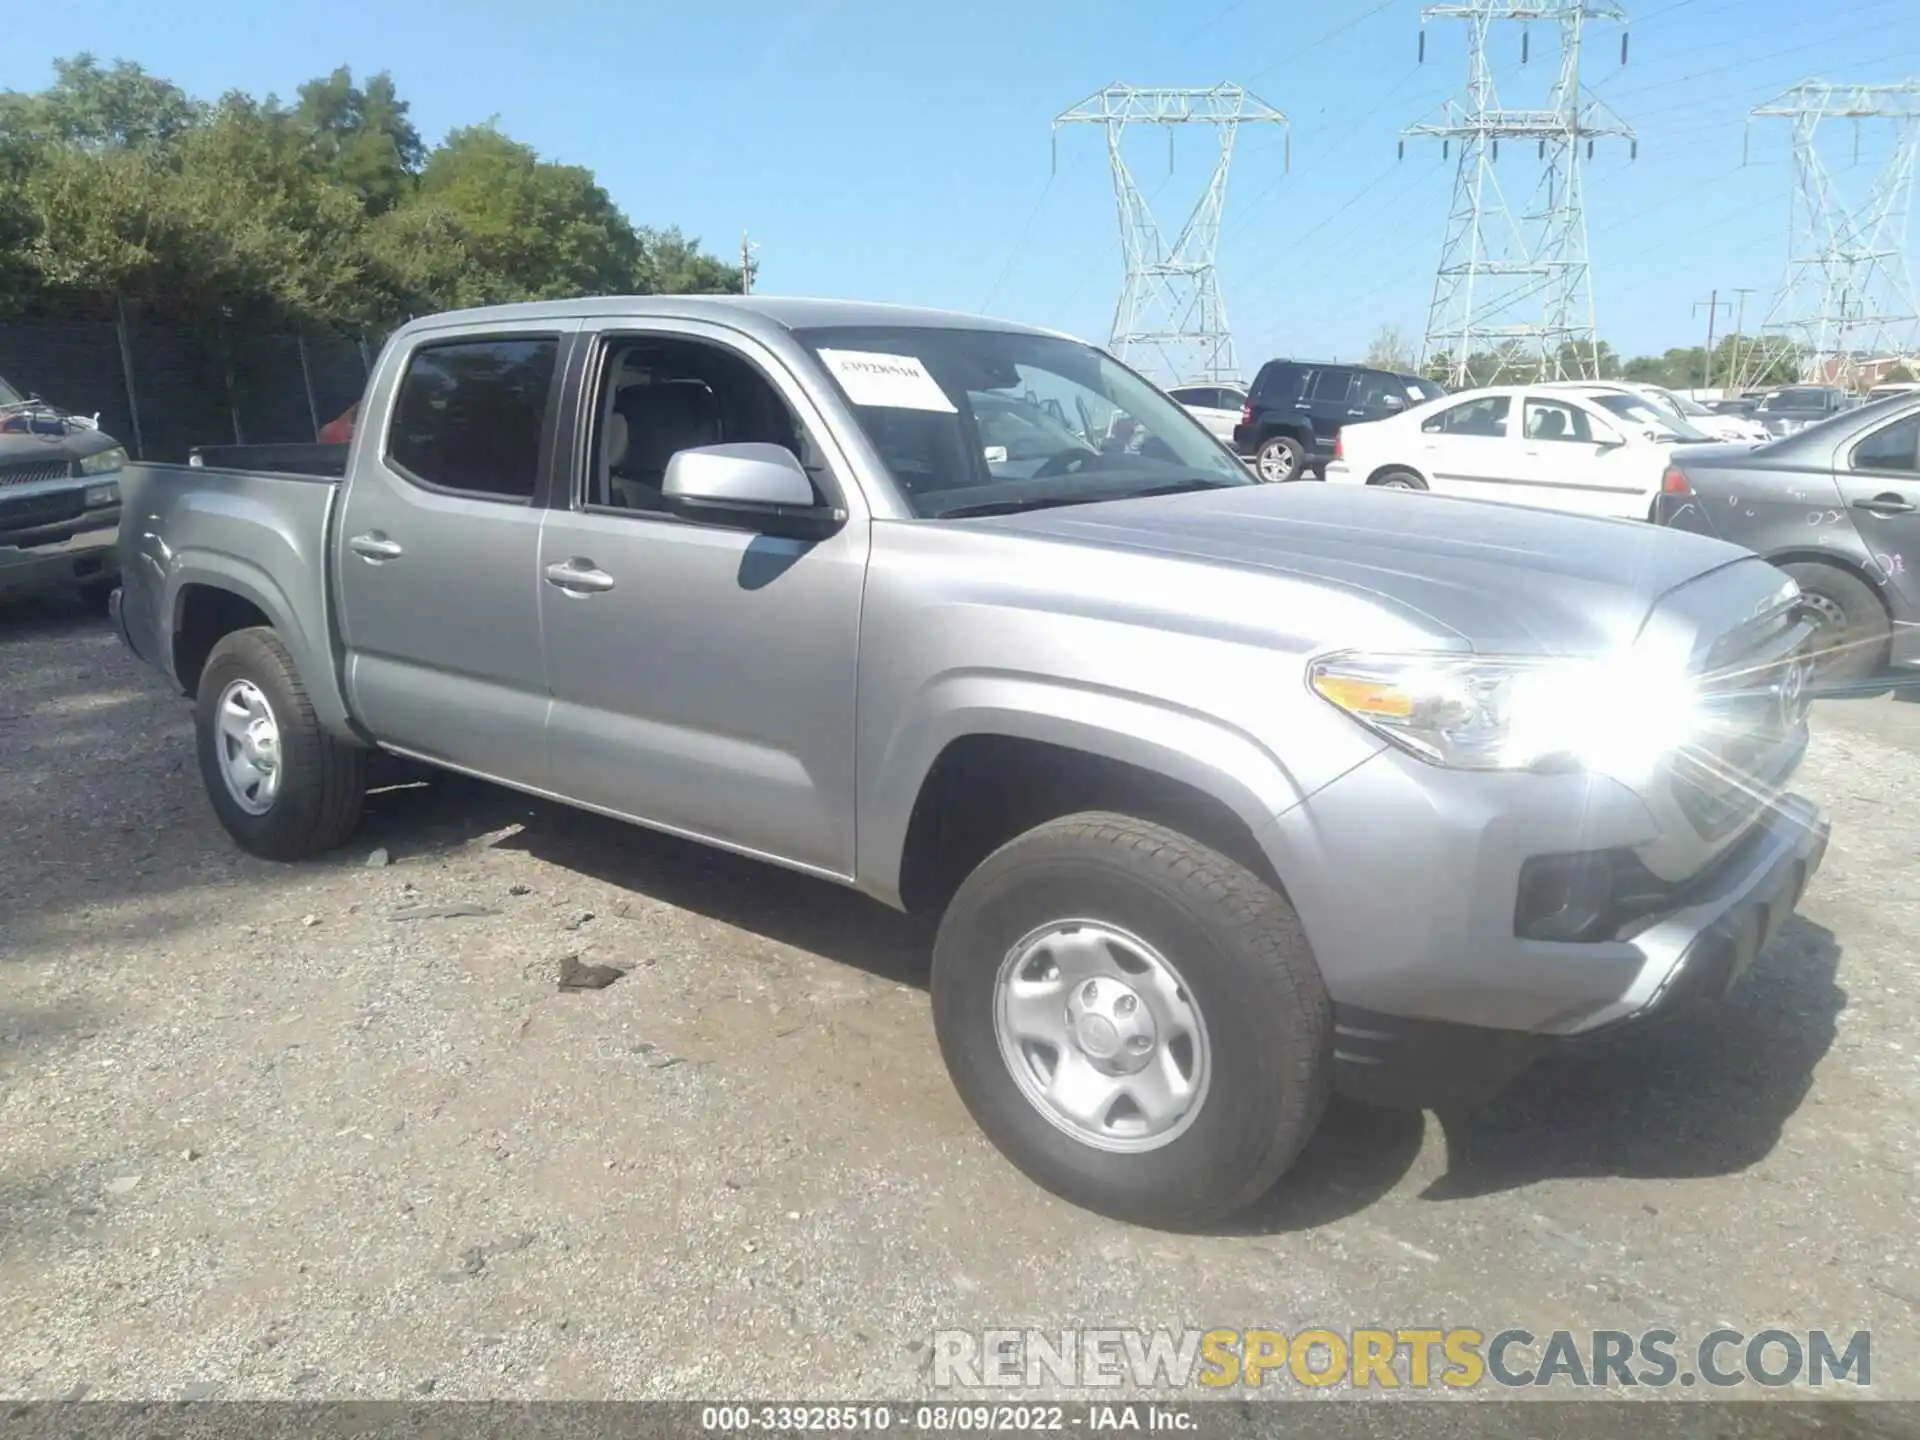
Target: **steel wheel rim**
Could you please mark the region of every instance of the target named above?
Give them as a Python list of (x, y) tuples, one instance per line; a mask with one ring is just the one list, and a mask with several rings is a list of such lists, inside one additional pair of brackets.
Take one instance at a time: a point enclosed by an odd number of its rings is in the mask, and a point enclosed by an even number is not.
[(1271, 483), (1283, 483), (1291, 477), (1294, 467), (1291, 453), (1284, 445), (1262, 449), (1257, 462), (1261, 477)]
[(1180, 974), (1165, 957), (1139, 937), (1102, 921), (1056, 920), (1029, 932), (1008, 951), (999, 969), (994, 990), (994, 1027), (1002, 1057), (1023, 1097), (1055, 1128), (1090, 1147), (1112, 1153), (1143, 1153), (1168, 1145), (1185, 1133), (1204, 1106), (1213, 1066), (1204, 1020)]
[(283, 770), (277, 717), (261, 689), (249, 679), (231, 681), (220, 694), (215, 716), (215, 738), (220, 774), (231, 798), (246, 813), (257, 816), (266, 814), (274, 805)]
[(1831, 642), (1832, 632), (1844, 632), (1847, 625), (1846, 613), (1839, 604), (1829, 596), (1810, 590), (1802, 590), (1800, 603), (1811, 613), (1821, 637)]
[(1397, 477), (1380, 480), (1378, 488), (1409, 490), (1414, 488), (1410, 482)]

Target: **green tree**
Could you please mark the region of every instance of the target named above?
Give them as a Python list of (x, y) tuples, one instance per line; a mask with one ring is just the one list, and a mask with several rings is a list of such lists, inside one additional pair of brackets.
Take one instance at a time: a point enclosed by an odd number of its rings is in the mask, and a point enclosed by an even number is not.
[(385, 213), (409, 195), (428, 151), (409, 117), (409, 105), (398, 98), (391, 76), (386, 71), (372, 77), (364, 88), (354, 86), (350, 69), (341, 66), (326, 78), (310, 81), (300, 87), (295, 112), (327, 174), (357, 194), (370, 215)]
[(206, 109), (172, 83), (150, 75), (136, 64), (122, 60), (103, 70), (92, 55), (84, 53), (71, 58), (54, 60), (55, 84), (39, 93), (0, 92), (0, 135), (92, 149), (167, 146), (202, 120)]

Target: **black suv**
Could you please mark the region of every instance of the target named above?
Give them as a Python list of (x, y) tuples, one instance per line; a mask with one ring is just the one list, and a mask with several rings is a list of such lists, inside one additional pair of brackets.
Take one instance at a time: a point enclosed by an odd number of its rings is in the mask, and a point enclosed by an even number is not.
[(1254, 458), (1258, 479), (1268, 482), (1294, 481), (1309, 471), (1319, 472), (1333, 455), (1337, 434), (1345, 423), (1378, 420), (1449, 393), (1433, 380), (1361, 366), (1274, 359), (1260, 367), (1232, 442), (1239, 453)]

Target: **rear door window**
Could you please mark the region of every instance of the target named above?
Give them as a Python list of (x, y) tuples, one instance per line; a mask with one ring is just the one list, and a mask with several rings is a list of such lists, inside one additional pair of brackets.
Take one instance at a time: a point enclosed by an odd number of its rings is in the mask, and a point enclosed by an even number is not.
[(1904, 474), (1920, 473), (1920, 415), (1915, 415), (1879, 430), (1857, 445), (1852, 456), (1853, 469)]
[(1506, 396), (1489, 396), (1466, 401), (1446, 409), (1424, 421), (1421, 428), (1424, 433), (1489, 438), (1502, 438), (1506, 436), (1511, 400)]
[(517, 336), (473, 339), (421, 346), (410, 358), (396, 396), (387, 442), (388, 461), (401, 475), (428, 488), (525, 503), (535, 494), (543, 430), (553, 387), (558, 338), (553, 336)]
[(1347, 405), (1359, 389), (1360, 379), (1358, 372), (1342, 368), (1329, 368), (1321, 371), (1316, 375), (1311, 394), (1311, 401), (1317, 405)]

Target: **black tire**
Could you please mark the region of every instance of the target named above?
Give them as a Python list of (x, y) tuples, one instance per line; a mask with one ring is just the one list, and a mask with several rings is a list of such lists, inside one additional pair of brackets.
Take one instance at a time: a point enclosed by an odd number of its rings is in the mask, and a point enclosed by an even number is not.
[[(1331, 1090), (1333, 1032), (1330, 1001), (1296, 913), (1282, 894), (1240, 864), (1176, 831), (1119, 814), (1083, 813), (1048, 822), (1002, 846), (965, 879), (942, 918), (931, 977), (934, 1020), (945, 1063), (964, 1102), (988, 1138), (1030, 1179), (1079, 1206), (1137, 1224), (1185, 1228), (1220, 1219), (1252, 1204), (1286, 1171), (1319, 1123)], [(1211, 1060), (1204, 1097), (1184, 1129), (1156, 1149), (1117, 1154), (1070, 1135), (1025, 1097), (1000, 1049), (994, 1020), (999, 969), (1023, 936), (1063, 918), (1110, 924), (1145, 941), (1173, 961), (1206, 1030)]]
[(1263, 483), (1284, 483), (1300, 479), (1305, 462), (1305, 450), (1301, 443), (1289, 435), (1274, 435), (1262, 442), (1254, 454), (1255, 476)]
[(1872, 678), (1882, 667), (1891, 626), (1888, 613), (1874, 589), (1855, 574), (1835, 566), (1814, 561), (1783, 566), (1800, 586), (1818, 627), (1813, 641), (1816, 683), (1824, 687), (1855, 684)]
[(1373, 487), (1380, 488), (1425, 491), (1429, 488), (1425, 481), (1416, 473), (1410, 470), (1397, 468), (1384, 471), (1369, 482)]
[[(197, 750), (204, 786), (219, 820), (240, 847), (255, 856), (280, 861), (300, 860), (335, 849), (349, 840), (360, 820), (365, 792), (366, 751), (330, 734), (320, 724), (288, 650), (271, 629), (253, 628), (232, 632), (216, 644), (200, 674), (195, 707)], [(254, 814), (243, 808), (230, 790), (222, 772), (217, 711), (226, 689), (239, 679), (249, 681), (261, 691), (271, 709), (279, 734), (280, 785), (265, 813)]]

